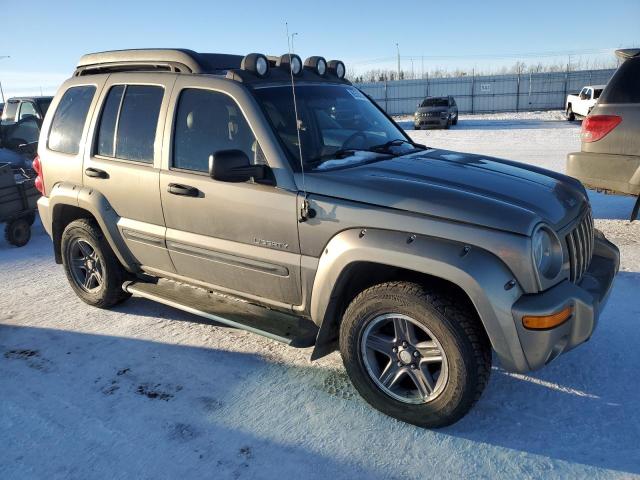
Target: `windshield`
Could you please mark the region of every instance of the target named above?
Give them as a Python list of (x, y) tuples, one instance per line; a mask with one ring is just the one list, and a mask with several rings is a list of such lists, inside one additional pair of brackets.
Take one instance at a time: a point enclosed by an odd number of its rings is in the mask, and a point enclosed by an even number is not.
[[(393, 124), (370, 100), (354, 87), (345, 85), (296, 85), (295, 89), (300, 126), (300, 140), (305, 169), (322, 169), (338, 163), (330, 160), (340, 159), (339, 166), (347, 166), (368, 161), (386, 158), (390, 155), (415, 150), (416, 146), (411, 143), (400, 129)], [(295, 170), (300, 170), (300, 153), (291, 85), (256, 88), (255, 94), (262, 106), (271, 124), (293, 160), (292, 165)]]
[(444, 97), (446, 98), (428, 98), (423, 101), (421, 105), (421, 107), (447, 107), (448, 105), (448, 98)]

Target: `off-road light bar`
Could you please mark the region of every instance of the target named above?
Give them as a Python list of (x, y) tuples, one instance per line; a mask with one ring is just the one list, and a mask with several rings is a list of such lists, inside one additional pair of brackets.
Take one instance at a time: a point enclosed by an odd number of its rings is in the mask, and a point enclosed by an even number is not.
[(328, 62), (328, 68), (329, 72), (336, 76), (340, 79), (344, 78), (346, 73), (346, 69), (343, 62), (338, 60), (332, 60)]
[(266, 56), (262, 54), (258, 53), (251, 53), (244, 57), (241, 63), (241, 70), (249, 71), (255, 74), (259, 77), (264, 77), (268, 74), (269, 70), (269, 62)]
[(293, 54), (289, 55), (288, 53), (281, 56), (278, 60), (276, 64), (279, 67), (284, 68), (288, 72), (290, 69), (294, 76), (299, 76), (302, 72), (303, 68), (302, 59), (297, 55)]
[(311, 69), (320, 76), (325, 76), (327, 69), (327, 64), (326, 60), (322, 57), (318, 56), (313, 56), (306, 59), (304, 63), (304, 66)]

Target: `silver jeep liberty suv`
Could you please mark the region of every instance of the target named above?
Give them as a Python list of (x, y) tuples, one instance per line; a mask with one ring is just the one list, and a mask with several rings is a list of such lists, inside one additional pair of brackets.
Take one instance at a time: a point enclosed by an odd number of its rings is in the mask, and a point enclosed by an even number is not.
[(577, 180), (535, 167), (482, 156), (433, 149), (414, 143), (386, 113), (344, 78), (345, 64), (318, 57), (247, 55), (206, 54), (172, 48), (95, 53), (82, 57), (72, 77), (61, 86), (44, 120), (36, 163), (40, 215), (73, 290), (85, 303), (105, 309), (136, 295), (299, 347), (313, 347), (312, 360), (339, 349), (351, 381), (366, 401), (387, 415), (424, 427), (440, 427), (459, 420), (479, 398), (489, 379), (493, 350), (503, 368), (517, 373), (537, 369), (591, 337), (619, 266), (619, 250), (595, 230), (585, 189)]

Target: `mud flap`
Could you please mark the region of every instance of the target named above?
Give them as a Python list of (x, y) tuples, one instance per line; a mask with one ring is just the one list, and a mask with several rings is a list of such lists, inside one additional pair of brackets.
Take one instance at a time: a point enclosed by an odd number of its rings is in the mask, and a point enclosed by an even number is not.
[(630, 218), (630, 222), (632, 222), (638, 218), (638, 215), (640, 211), (640, 194), (639, 194), (636, 201), (631, 214)]

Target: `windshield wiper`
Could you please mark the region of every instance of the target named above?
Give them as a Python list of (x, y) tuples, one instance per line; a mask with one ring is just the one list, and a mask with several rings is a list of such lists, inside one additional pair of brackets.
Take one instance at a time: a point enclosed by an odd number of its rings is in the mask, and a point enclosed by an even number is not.
[(317, 166), (327, 160), (334, 159), (343, 159), (355, 155), (355, 152), (360, 151), (371, 151), (370, 149), (356, 148), (343, 148), (345, 149), (340, 149), (332, 153), (321, 155), (313, 158), (304, 164), (311, 167)]
[(372, 146), (368, 150), (375, 152), (380, 152), (389, 153), (390, 148), (394, 146), (399, 146), (405, 144), (411, 145), (416, 149), (422, 150), (428, 148), (424, 145), (419, 144), (403, 139), (394, 139), (383, 144)]

